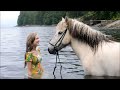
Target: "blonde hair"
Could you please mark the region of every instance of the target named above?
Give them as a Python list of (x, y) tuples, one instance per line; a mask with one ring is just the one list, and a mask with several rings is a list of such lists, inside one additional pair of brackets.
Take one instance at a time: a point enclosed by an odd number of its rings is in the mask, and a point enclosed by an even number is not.
[[(26, 61), (26, 53), (31, 51), (33, 48), (33, 43), (37, 34), (36, 32), (31, 32), (33, 33), (29, 33), (29, 35), (27, 37), (26, 44), (26, 48), (25, 59)], [(25, 65), (26, 67), (26, 63), (25, 61)]]
[(37, 34), (36, 32), (34, 32), (30, 33), (27, 37), (26, 46), (26, 52), (30, 52), (33, 48), (33, 43)]

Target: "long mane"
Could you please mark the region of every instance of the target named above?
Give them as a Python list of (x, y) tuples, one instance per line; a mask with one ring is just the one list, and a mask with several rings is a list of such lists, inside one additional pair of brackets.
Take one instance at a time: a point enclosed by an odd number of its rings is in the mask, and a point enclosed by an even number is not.
[(90, 46), (92, 50), (96, 52), (97, 49), (100, 44), (102, 45), (103, 40), (105, 42), (111, 42), (111, 41), (113, 38), (111, 36), (107, 35), (104, 34), (99, 31), (98, 31), (83, 23), (78, 21), (75, 19), (70, 19), (68, 22), (68, 28), (71, 35), (73, 37), (86, 44)]

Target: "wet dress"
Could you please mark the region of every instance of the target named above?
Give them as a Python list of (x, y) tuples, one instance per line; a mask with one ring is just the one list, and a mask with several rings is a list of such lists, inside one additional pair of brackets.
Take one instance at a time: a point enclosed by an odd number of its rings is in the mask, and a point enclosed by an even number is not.
[[(42, 58), (40, 52), (40, 51), (37, 52), (39, 53), (38, 56), (34, 55), (33, 53), (29, 52), (26, 53), (26, 60), (24, 61), (29, 62), (31, 62), (32, 66), (32, 67), (31, 71), (32, 75), (27, 77), (38, 79), (40, 79), (42, 75), (43, 71), (41, 68), (42, 67), (41, 64)], [(28, 75), (28, 74), (27, 73), (27, 75)]]

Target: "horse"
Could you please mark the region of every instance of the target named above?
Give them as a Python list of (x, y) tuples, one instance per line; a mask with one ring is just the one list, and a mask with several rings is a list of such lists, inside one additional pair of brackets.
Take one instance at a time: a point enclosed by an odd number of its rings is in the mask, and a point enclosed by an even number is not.
[(114, 40), (112, 36), (108, 35), (107, 35), (103, 33), (98, 30), (94, 29), (90, 26), (84, 23), (79, 21), (76, 19), (70, 18), (66, 16), (64, 19), (62, 16), (62, 20), (57, 24), (56, 28), (56, 32), (52, 39), (50, 41), (48, 47), (48, 51), (50, 54), (54, 54), (58, 51), (59, 51), (69, 45), (70, 45), (77, 56), (81, 61), (85, 75), (98, 76), (120, 76), (120, 43)]

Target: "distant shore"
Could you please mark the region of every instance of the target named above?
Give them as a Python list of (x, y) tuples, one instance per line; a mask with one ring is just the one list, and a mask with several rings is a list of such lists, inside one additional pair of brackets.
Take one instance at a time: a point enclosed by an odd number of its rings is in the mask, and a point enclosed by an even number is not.
[(117, 20), (113, 22), (103, 23), (101, 23), (91, 26), (94, 27), (102, 29), (120, 29), (120, 20)]
[(49, 27), (53, 26), (57, 26), (55, 25), (25, 25), (23, 26), (14, 26), (17, 27), (45, 27), (46, 26), (48, 27), (51, 26)]
[[(108, 23), (100, 23), (95, 25), (91, 25), (91, 27), (99, 29), (120, 29), (120, 20), (116, 20), (116, 21)], [(14, 27), (44, 27), (46, 26), (49, 27), (53, 26), (53, 27), (57, 25), (58, 24), (53, 24), (55, 25), (31, 25), (17, 26)]]

